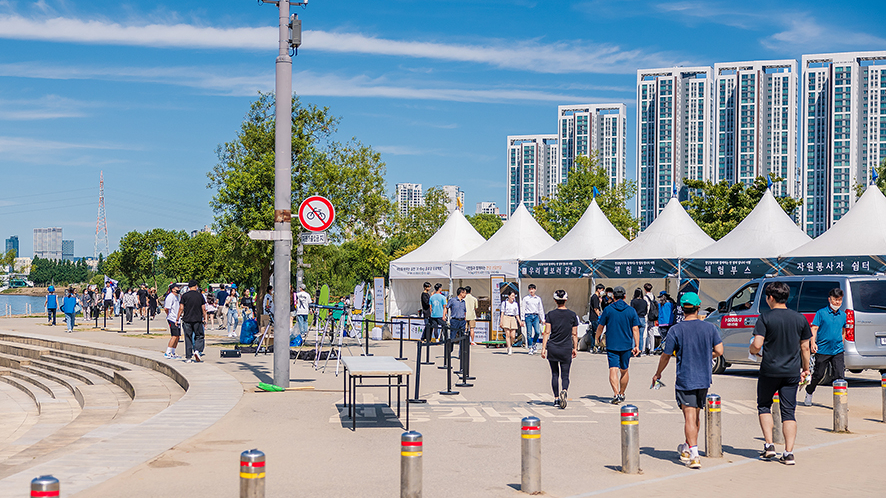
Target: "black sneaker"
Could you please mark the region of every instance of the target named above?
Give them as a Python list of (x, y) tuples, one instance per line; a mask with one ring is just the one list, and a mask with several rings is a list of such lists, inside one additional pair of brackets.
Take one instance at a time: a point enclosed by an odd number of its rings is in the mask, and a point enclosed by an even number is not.
[(793, 453), (789, 453), (787, 454), (783, 453), (779, 459), (779, 462), (786, 465), (795, 465), (795, 459)]
[(776, 457), (775, 447), (774, 444), (764, 444), (764, 450), (760, 454), (761, 459), (771, 459)]
[(610, 403), (614, 405), (616, 405), (620, 403), (621, 402), (621, 398), (620, 395), (616, 395), (611, 399)]
[(561, 390), (560, 393), (558, 403), (559, 401), (559, 406), (561, 409), (565, 409), (567, 405), (567, 391), (565, 390)]
[(619, 394), (618, 396), (619, 402), (624, 402), (625, 400), (625, 395), (623, 394)]

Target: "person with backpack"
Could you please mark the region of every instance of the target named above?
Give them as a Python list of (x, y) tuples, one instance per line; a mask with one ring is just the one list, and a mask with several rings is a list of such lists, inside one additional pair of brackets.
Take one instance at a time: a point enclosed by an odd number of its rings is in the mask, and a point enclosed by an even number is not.
[(48, 321), (51, 326), (56, 325), (56, 314), (58, 307), (58, 297), (55, 293), (55, 288), (51, 284), (48, 288), (48, 293), (45, 299), (44, 306), (46, 308), (48, 315)]
[(78, 303), (78, 299), (75, 288), (70, 287), (66, 292), (61, 309), (65, 316), (67, 328), (66, 332), (70, 333), (73, 332), (75, 321), (76, 310)]
[(640, 321), (635, 310), (625, 302), (626, 292), (623, 287), (619, 286), (613, 290), (614, 301), (604, 309), (598, 323), (596, 337), (598, 341), (605, 328), (607, 335), (607, 342), (606, 346), (609, 368), (609, 379), (614, 395), (611, 401), (612, 404), (618, 404), (625, 401), (625, 392), (629, 379), (628, 372), (630, 357), (639, 355), (639, 331)]
[(660, 338), (660, 341), (654, 352), (657, 354), (661, 354), (663, 344), (665, 343), (669, 328), (675, 323), (675, 308), (672, 301), (666, 291), (661, 291), (659, 294), (658, 313), (658, 326)]

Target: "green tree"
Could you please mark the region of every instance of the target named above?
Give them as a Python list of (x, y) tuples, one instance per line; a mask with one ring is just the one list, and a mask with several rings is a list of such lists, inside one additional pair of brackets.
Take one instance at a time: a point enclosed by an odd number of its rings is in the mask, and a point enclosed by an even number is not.
[(502, 220), (498, 215), (485, 213), (478, 214), (466, 216), (466, 217), (471, 224), (478, 232), (482, 236), (487, 239), (494, 235), (503, 224)]
[[(875, 185), (886, 195), (886, 157), (880, 163), (875, 169), (876, 176)], [(868, 186), (867, 184), (856, 183), (854, 187), (856, 198), (859, 198), (864, 193)], [(870, 184), (869, 180), (868, 184)]]
[(13, 265), (16, 255), (16, 251), (13, 249), (8, 250), (0, 259), (0, 268), (4, 269), (4, 270)]
[[(682, 203), (693, 220), (713, 239), (718, 240), (735, 228), (753, 209), (759, 202), (767, 190), (767, 179), (758, 176), (750, 187), (741, 182), (730, 185), (725, 181), (714, 183), (710, 181), (684, 180), (684, 184), (690, 189), (689, 200)], [(780, 196), (775, 199), (788, 215), (793, 217), (803, 201), (784, 196)], [(781, 182), (783, 178), (771, 178), (774, 183)]]
[[(384, 230), (384, 221), (392, 214), (392, 203), (385, 195), (384, 166), (378, 153), (354, 139), (344, 143), (333, 140), (339, 119), (331, 115), (328, 108), (301, 104), (297, 97), (292, 102), (292, 211), (296, 211), (300, 203), (311, 195), (324, 195), (336, 207), (336, 221), (329, 231), (330, 238), (337, 243), (364, 237), (379, 241)], [(258, 278), (260, 289), (265, 289), (269, 281), (273, 247), (270, 242), (249, 240), (246, 234), (251, 230), (273, 230), (274, 216), (275, 103), (273, 94), (260, 93), (257, 101), (253, 102), (234, 140), (220, 145), (217, 150), (218, 163), (208, 174), (210, 188), (216, 191), (210, 204), (222, 236), (222, 247), (228, 250), (225, 254), (226, 273), (242, 278)], [(293, 233), (300, 233), (296, 214), (293, 218)]]
[(596, 150), (590, 158), (581, 156), (576, 158), (574, 168), (570, 170), (566, 182), (558, 187), (556, 196), (543, 199), (533, 210), (534, 217), (552, 237), (559, 240), (576, 224), (594, 198), (593, 190), (596, 186), (599, 193), (596, 197), (597, 203), (612, 224), (627, 238), (633, 238), (639, 232), (639, 223), (626, 206), (627, 201), (636, 194), (637, 189), (635, 181), (628, 181), (612, 186), (608, 174), (605, 169), (599, 166)]
[(397, 239), (397, 248), (408, 245), (420, 246), (436, 233), (446, 221), (449, 215), (446, 205), (448, 200), (446, 195), (440, 187), (431, 187), (424, 193), (423, 205), (411, 207), (406, 215), (397, 214), (394, 221), (394, 232)]

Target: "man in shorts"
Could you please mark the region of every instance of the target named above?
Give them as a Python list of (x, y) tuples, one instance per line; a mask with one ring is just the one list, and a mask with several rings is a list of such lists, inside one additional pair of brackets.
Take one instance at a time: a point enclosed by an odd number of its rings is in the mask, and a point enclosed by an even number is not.
[(476, 313), (478, 306), (478, 301), (471, 293), (471, 286), (465, 286), (465, 290), (466, 294), (464, 299), (466, 307), (466, 325), (467, 331), (470, 335), (470, 339), (471, 345), (475, 345), (474, 331), (476, 324)]
[(765, 287), (766, 302), (771, 310), (760, 316), (755, 324), (754, 337), (749, 349), (752, 355), (762, 356), (757, 386), (757, 404), (760, 424), (765, 440), (764, 449), (760, 456), (765, 460), (776, 457), (773, 441), (773, 421), (771, 410), (774, 393), (779, 392), (785, 449), (779, 460), (782, 464), (795, 465), (793, 448), (797, 432), (795, 414), (796, 400), (800, 379), (809, 376), (810, 341), (812, 334), (809, 323), (804, 316), (786, 307), (790, 292), (789, 286), (782, 282), (774, 282)]
[(667, 337), (657, 370), (652, 379), (653, 385), (659, 381), (672, 355), (676, 356), (677, 364), (675, 387), (675, 394), (678, 406), (683, 411), (685, 442), (677, 446), (681, 461), (696, 470), (701, 467), (697, 444), (700, 421), (700, 413), (704, 409), (708, 390), (712, 382), (711, 360), (723, 354), (723, 345), (716, 326), (699, 319), (698, 314), (702, 302), (696, 293), (688, 292), (681, 297), (680, 304), (685, 315), (684, 320), (673, 327)]
[(828, 299), (830, 305), (817, 311), (811, 325), (812, 337), (810, 341), (811, 354), (815, 354), (815, 366), (811, 380), (806, 387), (805, 406), (812, 406), (813, 394), (816, 388), (821, 382), (828, 368), (832, 369), (834, 379), (843, 379), (845, 371), (844, 352), (844, 343), (847, 319), (845, 311), (841, 310), (844, 292), (839, 288), (830, 289)]
[(105, 283), (105, 287), (102, 293), (103, 299), (104, 315), (107, 319), (109, 309), (113, 309), (114, 305), (114, 289), (110, 280)]
[(176, 355), (176, 349), (181, 336), (181, 330), (178, 319), (178, 314), (180, 305), (179, 300), (179, 296), (180, 286), (174, 282), (169, 285), (169, 291), (164, 301), (164, 307), (171, 336), (164, 356), (168, 359), (180, 358)]
[(629, 379), (628, 369), (631, 355), (637, 356), (640, 352), (639, 345), (639, 333), (640, 321), (636, 311), (625, 302), (626, 292), (623, 287), (619, 286), (613, 289), (614, 302), (604, 308), (599, 318), (595, 340), (599, 341), (605, 327), (607, 339), (606, 349), (608, 358), (610, 382), (614, 395), (610, 403), (617, 404), (625, 401), (625, 392)]

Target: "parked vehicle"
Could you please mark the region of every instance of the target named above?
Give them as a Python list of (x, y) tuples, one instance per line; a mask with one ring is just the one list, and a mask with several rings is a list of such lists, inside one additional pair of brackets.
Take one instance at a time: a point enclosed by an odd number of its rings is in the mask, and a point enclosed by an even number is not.
[(764, 278), (753, 280), (742, 286), (726, 300), (718, 304), (718, 308), (705, 319), (719, 327), (725, 354), (712, 362), (713, 373), (723, 373), (730, 365), (759, 365), (758, 361), (749, 357), (749, 345), (758, 316), (771, 311), (765, 299), (765, 289), (770, 283), (778, 281), (786, 283), (791, 289), (787, 307), (801, 313), (811, 322), (818, 310), (828, 305), (828, 291), (839, 286), (844, 291), (843, 308), (847, 316), (846, 337), (844, 341), (844, 357), (847, 370), (856, 374), (866, 369), (876, 369), (886, 373), (886, 276), (811, 275)]

